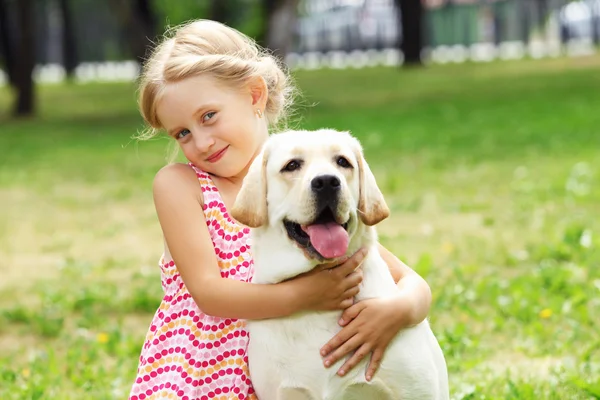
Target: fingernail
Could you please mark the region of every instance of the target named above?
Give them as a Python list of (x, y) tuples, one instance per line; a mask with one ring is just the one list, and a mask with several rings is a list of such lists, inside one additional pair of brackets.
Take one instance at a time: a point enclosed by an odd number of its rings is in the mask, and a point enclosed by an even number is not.
[(340, 319), (339, 322), (340, 325), (343, 325), (344, 323), (344, 319)]
[(367, 381), (370, 381), (372, 377), (370, 376), (372, 375), (367, 375), (366, 378)]
[(341, 376), (343, 376), (345, 373), (345, 371), (343, 370), (341, 370), (337, 373)]

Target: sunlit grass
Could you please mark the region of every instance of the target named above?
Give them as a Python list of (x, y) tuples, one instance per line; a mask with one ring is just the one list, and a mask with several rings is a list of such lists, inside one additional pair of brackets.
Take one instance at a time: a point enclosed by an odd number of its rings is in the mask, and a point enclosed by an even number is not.
[[(454, 399), (600, 399), (600, 219), (600, 95), (599, 57), (588, 58), (437, 67), (419, 71), (384, 69), (304, 72), (296, 74), (305, 105), (294, 125), (305, 128), (331, 127), (350, 130), (361, 140), (393, 214), (378, 227), (382, 242), (428, 280), (435, 298), (429, 319), (447, 357)], [(154, 213), (151, 191), (152, 176), (165, 162), (167, 140), (136, 144), (130, 137), (143, 127), (135, 108), (135, 87), (130, 84), (49, 86), (39, 87), (39, 118), (14, 122), (0, 116), (0, 399), (41, 399), (124, 398), (134, 377), (141, 344), (162, 292), (157, 261), (162, 249), (160, 229)], [(8, 110), (8, 90), (0, 90), (0, 110)]]

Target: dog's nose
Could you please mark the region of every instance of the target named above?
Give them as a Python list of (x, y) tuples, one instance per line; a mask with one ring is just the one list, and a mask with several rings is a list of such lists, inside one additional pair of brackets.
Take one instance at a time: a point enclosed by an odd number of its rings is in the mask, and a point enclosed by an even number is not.
[(333, 175), (324, 175), (313, 178), (311, 182), (311, 187), (313, 191), (318, 193), (325, 192), (337, 192), (340, 188), (340, 182), (339, 178)]

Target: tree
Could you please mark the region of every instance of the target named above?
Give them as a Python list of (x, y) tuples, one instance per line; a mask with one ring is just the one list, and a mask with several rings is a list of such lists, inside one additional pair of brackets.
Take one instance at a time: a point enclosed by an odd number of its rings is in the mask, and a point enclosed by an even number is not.
[(60, 8), (62, 19), (62, 40), (63, 44), (62, 48), (63, 56), (63, 64), (68, 78), (72, 78), (78, 63), (77, 49), (77, 45), (74, 33), (74, 25), (69, 0), (60, 0)]
[(593, 44), (597, 46), (600, 42), (600, 3), (594, 2), (589, 4), (591, 18), (590, 20), (592, 24), (592, 38)]
[(35, 100), (33, 76), (32, 76), (35, 63), (35, 39), (33, 5), (33, 0), (18, 0), (17, 7), (18, 46), (16, 46), (14, 70), (15, 84), (17, 92), (17, 98), (13, 113), (17, 116), (28, 116), (34, 114), (35, 108)]
[(404, 66), (417, 66), (422, 65), (421, 52), (423, 45), (423, 37), (422, 30), (424, 10), (421, 0), (394, 0), (400, 12), (399, 22), (401, 27), (402, 37), (400, 44), (400, 49), (404, 55)]
[(2, 53), (0, 55), (3, 60), (6, 73), (8, 77), (9, 82), (13, 87), (16, 84), (14, 70), (15, 70), (14, 63), (14, 46), (13, 37), (9, 23), (10, 19), (8, 6), (4, 0), (0, 0), (0, 49)]
[(110, 0), (110, 4), (117, 14), (121, 25), (125, 32), (132, 54), (142, 66), (144, 64), (149, 47), (156, 35), (156, 20), (154, 11), (151, 0)]
[(265, 31), (263, 33), (262, 41), (265, 47), (269, 48), (277, 56), (283, 59), (291, 50), (293, 45), (294, 33), (293, 28), (296, 24), (297, 18), (298, 0), (263, 0), (263, 11)]
[(522, 39), (525, 44), (528, 45), (530, 41), (531, 27), (531, 12), (530, 5), (531, 5), (529, 0), (523, 0), (519, 3), (520, 5), (521, 24), (522, 34)]
[(211, 0), (210, 4), (209, 15), (209, 19), (223, 23), (230, 26), (233, 13), (232, 12), (232, 7), (231, 0)]

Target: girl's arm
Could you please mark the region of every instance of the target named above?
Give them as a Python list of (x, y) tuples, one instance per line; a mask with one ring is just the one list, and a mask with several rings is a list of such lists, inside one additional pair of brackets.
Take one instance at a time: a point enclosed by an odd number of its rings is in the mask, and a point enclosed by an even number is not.
[(195, 173), (188, 165), (174, 164), (165, 167), (158, 172), (155, 178), (153, 188), (155, 206), (168, 249), (189, 292), (200, 309), (207, 314), (227, 318), (256, 319), (272, 318), (288, 315), (303, 309), (340, 309), (348, 307), (348, 299), (358, 293), (358, 285), (362, 278), (360, 274), (352, 273), (364, 255), (359, 254), (330, 272), (318, 268), (302, 277), (275, 285), (260, 285), (222, 278), (220, 272), (202, 208), (202, 193)]
[(403, 316), (407, 319), (403, 322), (408, 326), (415, 325), (423, 321), (427, 316), (430, 309), (432, 298), (431, 290), (427, 282), (417, 273), (401, 261), (392, 253), (379, 243), (379, 252), (386, 263), (399, 289), (404, 293), (405, 301), (409, 301), (412, 305), (408, 309), (409, 312)]

